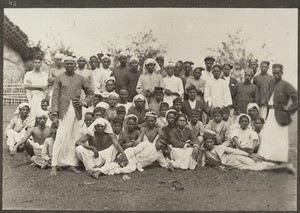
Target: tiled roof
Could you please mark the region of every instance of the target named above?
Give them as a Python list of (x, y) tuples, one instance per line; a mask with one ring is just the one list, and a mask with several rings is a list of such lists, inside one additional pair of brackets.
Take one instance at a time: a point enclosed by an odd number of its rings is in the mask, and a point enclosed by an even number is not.
[(31, 47), (27, 46), (27, 44), (29, 40), (27, 35), (16, 25), (11, 21), (9, 19), (5, 14), (4, 16), (4, 41), (16, 51), (20, 54), (23, 60), (31, 59), (39, 50), (39, 48), (35, 47)]

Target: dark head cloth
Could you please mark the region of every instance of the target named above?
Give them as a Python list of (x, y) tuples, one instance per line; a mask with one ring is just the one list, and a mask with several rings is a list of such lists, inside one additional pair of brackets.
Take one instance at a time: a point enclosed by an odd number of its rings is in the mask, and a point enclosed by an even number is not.
[(269, 61), (262, 61), (261, 64), (263, 64), (263, 63), (268, 65), (269, 67), (270, 63)]
[(195, 64), (191, 61), (185, 61), (184, 64), (190, 63), (189, 64), (193, 65)]
[(126, 111), (125, 107), (121, 105), (122, 106), (117, 106), (116, 109), (117, 112), (126, 112)]
[(159, 108), (164, 107), (169, 108), (169, 104), (166, 102), (162, 102), (159, 104)]
[(165, 88), (162, 87), (155, 87), (154, 89), (154, 93), (163, 93), (163, 89)]
[(173, 105), (175, 105), (177, 103), (182, 103), (182, 102), (181, 98), (178, 97), (173, 100)]
[(209, 56), (205, 57), (204, 61), (215, 61), (214, 57), (212, 56)]
[(162, 56), (158, 56), (157, 55), (156, 60), (160, 60), (164, 61), (164, 57)]
[(282, 70), (283, 69), (283, 65), (281, 64), (273, 64), (272, 68), (280, 68)]

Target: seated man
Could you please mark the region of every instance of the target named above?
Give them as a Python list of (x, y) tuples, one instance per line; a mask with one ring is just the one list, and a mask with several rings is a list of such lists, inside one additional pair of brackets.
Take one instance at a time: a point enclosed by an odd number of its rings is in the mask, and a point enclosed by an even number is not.
[(155, 87), (154, 92), (154, 99), (152, 99), (150, 104), (149, 105), (149, 109), (150, 111), (154, 111), (158, 116), (159, 113), (159, 107), (160, 103), (162, 103), (164, 96), (163, 92), (163, 88), (159, 87)]
[(199, 151), (199, 149), (200, 143), (197, 137), (190, 128), (187, 127), (187, 117), (183, 114), (179, 114), (176, 119), (177, 127), (172, 129), (169, 134), (170, 139), (171, 155), (172, 160), (171, 161), (172, 164), (175, 168), (188, 169), (194, 170), (196, 168)]
[(126, 112), (126, 108), (123, 106), (121, 105), (116, 107), (117, 117), (121, 119), (123, 122), (125, 120)]
[(21, 103), (16, 110), (14, 114), (14, 117), (10, 122), (5, 131), (6, 132), (7, 142), (8, 147), (9, 145), (9, 150), (12, 150), (12, 148), (16, 143), (20, 141), (20, 139), (24, 137), (26, 132), (27, 128), (33, 127), (35, 123), (35, 119), (34, 118), (30, 116), (30, 107), (28, 103)]
[(166, 118), (166, 113), (169, 109), (169, 104), (165, 102), (161, 102), (163, 103), (160, 103), (159, 108), (159, 112), (157, 120), (156, 125), (161, 128), (168, 124)]
[(137, 140), (140, 134), (140, 130), (138, 130), (136, 129), (138, 121), (138, 119), (135, 115), (131, 114), (129, 115), (127, 115), (125, 119), (124, 131), (121, 132), (119, 137), (118, 140), (120, 144), (124, 150), (130, 147), (132, 147), (136, 144), (136, 140)]
[(174, 168), (163, 155), (162, 150), (167, 144), (166, 140), (162, 137), (155, 142), (157, 143), (150, 143), (146, 141), (139, 143), (137, 146), (126, 149), (125, 152), (129, 162), (127, 166), (123, 167), (119, 162), (118, 157), (115, 162), (107, 164), (96, 170), (99, 170), (92, 174), (94, 178), (98, 179), (100, 174), (106, 174), (110, 175), (134, 172), (136, 169), (141, 172), (145, 170), (143, 168), (157, 161), (162, 167), (167, 168), (173, 171)]
[(149, 109), (148, 105), (147, 100), (143, 95), (140, 94), (135, 96), (132, 102), (132, 106), (129, 109), (127, 114), (133, 114), (137, 116), (138, 118), (138, 124), (141, 124), (145, 122), (145, 115), (146, 113)]
[[(92, 175), (96, 171), (95, 168), (99, 168), (106, 163), (110, 163), (114, 161), (119, 151), (122, 154), (121, 159), (123, 165), (127, 165), (128, 161), (124, 152), (122, 148), (118, 142), (116, 137), (113, 132), (112, 128), (109, 122), (102, 118), (98, 118), (92, 123), (88, 129), (88, 133), (77, 141), (75, 142), (76, 148), (76, 153), (78, 157), (83, 163), (88, 173)], [(84, 143), (88, 141), (88, 144)]]
[(94, 120), (93, 119), (93, 113), (91, 112), (86, 112), (84, 116), (84, 122), (80, 129), (81, 134), (81, 138), (82, 137), (87, 133), (88, 127), (92, 124)]
[(213, 116), (213, 120), (210, 120), (208, 124), (205, 126), (204, 133), (211, 130), (212, 131), (214, 136), (216, 139), (216, 144), (219, 145), (221, 144), (225, 146), (230, 146), (231, 144), (230, 132), (230, 128), (227, 123), (223, 120), (222, 121), (223, 112), (221, 108), (219, 107), (215, 107), (212, 112)]
[(145, 113), (145, 124), (143, 124), (141, 129), (141, 133), (136, 141), (136, 145), (137, 144), (143, 141), (148, 141), (151, 143), (155, 143), (155, 142), (161, 134), (162, 136), (163, 134), (163, 133), (161, 129), (155, 125), (157, 119), (157, 115), (152, 111)]
[(106, 118), (106, 111), (109, 107), (109, 105), (105, 102), (99, 102), (93, 111), (94, 120), (95, 120), (100, 117), (102, 118)]
[(112, 123), (112, 126), (113, 132), (115, 135), (118, 140), (123, 129), (123, 120), (119, 118), (115, 118), (111, 123)]
[(190, 116), (190, 121), (188, 123), (188, 127), (192, 128), (191, 129), (198, 138), (201, 143), (203, 140), (202, 135), (203, 137), (204, 130), (204, 126), (202, 122), (200, 121), (199, 120), (199, 112), (196, 110), (192, 110), (191, 117)]
[(41, 153), (41, 156), (37, 155), (35, 155), (31, 157), (31, 161), (35, 164), (39, 166), (43, 169), (51, 168), (51, 160), (52, 156), (53, 146), (55, 139), (57, 130), (57, 126), (54, 122), (51, 127), (51, 137), (45, 139)]
[[(45, 125), (46, 124), (47, 116), (48, 116), (47, 112), (46, 112), (42, 110), (38, 110), (40, 111), (36, 112), (36, 116), (37, 126), (28, 129), (24, 137), (16, 144), (12, 147), (12, 148), (10, 153), (13, 157), (16, 152), (18, 147), (24, 143), (25, 143), (25, 149), (30, 156), (37, 155), (41, 155), (42, 148), (44, 143), (45, 139), (51, 137), (51, 128)], [(27, 140), (32, 136), (33, 140)]]
[(117, 93), (113, 92), (112, 91), (109, 95), (108, 103), (110, 108), (106, 109), (106, 119), (110, 122), (112, 122), (117, 116), (116, 105), (117, 107), (119, 95)]

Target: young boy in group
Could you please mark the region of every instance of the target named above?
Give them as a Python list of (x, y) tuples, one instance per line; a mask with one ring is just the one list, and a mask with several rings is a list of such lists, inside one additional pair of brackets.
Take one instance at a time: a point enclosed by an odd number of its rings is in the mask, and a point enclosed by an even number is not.
[(161, 102), (159, 106), (159, 115), (156, 122), (157, 127), (161, 128), (165, 126), (166, 124), (167, 126), (166, 113), (169, 109), (169, 104), (166, 102)]
[(136, 145), (136, 141), (138, 138), (140, 134), (140, 130), (137, 129), (138, 118), (135, 115), (131, 114), (126, 116), (125, 121), (124, 131), (121, 132), (119, 137), (118, 140), (120, 144), (124, 150), (135, 145)]
[(105, 102), (102, 102), (98, 103), (96, 107), (93, 111), (94, 120), (96, 120), (96, 119), (101, 117), (102, 118), (106, 118), (106, 111), (109, 107), (109, 105)]
[(230, 146), (231, 144), (230, 131), (230, 127), (226, 122), (222, 120), (223, 114), (223, 112), (221, 108), (219, 107), (217, 107), (213, 109), (212, 113), (213, 119), (209, 121), (209, 122), (205, 127), (204, 133), (207, 130), (211, 130), (215, 133), (214, 136), (216, 139), (216, 145), (220, 145), (221, 144), (225, 146)]
[(109, 122), (111, 122), (117, 117), (116, 106), (118, 104), (118, 100), (119, 96), (117, 93), (111, 92), (108, 99), (109, 108), (106, 111), (106, 117)]
[[(34, 127), (27, 129), (25, 136), (16, 144), (13, 146), (10, 152), (11, 156), (15, 156), (17, 149), (20, 145), (24, 144), (25, 149), (30, 156), (37, 155), (41, 155), (41, 151), (43, 146), (43, 144), (46, 138), (51, 137), (51, 128), (45, 125), (47, 119), (48, 113), (42, 110), (39, 110), (36, 114), (36, 120), (38, 125)], [(32, 136), (33, 140), (27, 140)]]
[(80, 127), (81, 137), (82, 137), (86, 134), (87, 134), (88, 127), (92, 124), (94, 120), (94, 116), (92, 112), (86, 112), (84, 116), (84, 122), (81, 128)]
[(175, 169), (164, 156), (162, 150), (167, 144), (166, 140), (161, 137), (154, 143), (150, 143), (146, 141), (139, 143), (137, 146), (126, 149), (125, 152), (126, 156), (128, 156), (128, 165), (124, 167), (119, 163), (119, 158), (116, 159), (115, 162), (107, 164), (100, 168), (95, 172), (91, 175), (97, 180), (101, 174), (111, 175), (120, 174), (130, 173), (136, 170), (140, 171), (140, 172), (144, 171), (144, 167), (150, 165), (156, 161), (160, 164), (159, 165), (172, 171)]
[(126, 108), (123, 106), (121, 105), (116, 107), (117, 117), (121, 119), (123, 122), (125, 120), (126, 112)]
[(230, 128), (234, 123), (233, 119), (230, 117), (230, 111), (229, 107), (224, 107), (222, 108), (223, 114), (222, 119), (227, 123)]
[(50, 102), (46, 99), (43, 99), (41, 102), (41, 109), (45, 111), (48, 111), (49, 103)]
[(132, 103), (127, 101), (128, 99), (128, 89), (125, 87), (121, 87), (119, 94), (119, 102), (117, 106), (117, 107), (120, 106), (124, 106), (126, 110), (126, 114), (127, 113), (129, 109), (132, 105)]
[(113, 132), (115, 135), (118, 140), (121, 132), (122, 132), (123, 128), (123, 121), (119, 118), (115, 118), (112, 122), (112, 126)]
[(158, 116), (159, 113), (159, 107), (160, 103), (162, 103), (164, 96), (163, 92), (163, 88), (161, 87), (155, 87), (154, 92), (154, 99), (152, 99), (150, 104), (149, 105), (149, 109), (150, 111), (154, 111)]
[(52, 156), (53, 146), (55, 139), (57, 130), (57, 126), (54, 122), (51, 126), (51, 137), (45, 139), (41, 153), (41, 155), (35, 155), (31, 157), (31, 161), (36, 165), (40, 166), (42, 169), (46, 169), (51, 167), (51, 160)]
[(155, 143), (159, 136), (159, 135), (163, 135), (163, 133), (160, 128), (158, 128), (155, 124), (157, 119), (157, 115), (152, 111), (150, 111), (146, 113), (145, 117), (145, 124), (143, 125), (142, 126), (140, 135), (136, 142), (137, 144), (143, 141), (148, 141), (151, 143)]
[(199, 118), (199, 111), (194, 109), (191, 114), (190, 121), (188, 123), (188, 127), (192, 128), (191, 129), (198, 138), (201, 143), (203, 140), (202, 135), (203, 137), (204, 130), (204, 126), (202, 122), (200, 121), (199, 120), (200, 116)]
[(169, 108), (172, 109), (176, 110), (177, 113), (182, 113), (182, 100), (179, 96), (177, 99), (176, 97), (173, 101), (173, 106)]

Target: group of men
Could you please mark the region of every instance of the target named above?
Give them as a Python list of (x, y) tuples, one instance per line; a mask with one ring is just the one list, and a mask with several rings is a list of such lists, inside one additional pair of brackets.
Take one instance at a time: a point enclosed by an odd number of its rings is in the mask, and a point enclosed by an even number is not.
[[(287, 127), (291, 122), (290, 115), (297, 111), (298, 97), (296, 89), (290, 84), (282, 79), (284, 65), (272, 64), (272, 75), (268, 74), (270, 62), (261, 60), (259, 69), (258, 60), (252, 59), (245, 70), (235, 71), (230, 63), (216, 64), (214, 57), (209, 56), (204, 59), (205, 67), (195, 66), (192, 61), (165, 62), (162, 56), (146, 59), (140, 68), (140, 60), (134, 56), (128, 57), (122, 52), (118, 56), (119, 65), (111, 69), (111, 54), (100, 54), (90, 57), (88, 61), (83, 57), (64, 56), (60, 54), (55, 55), (55, 65), (48, 74), (41, 71), (42, 57), (37, 55), (34, 59), (34, 70), (26, 73), (24, 79), (24, 86), (27, 92), (28, 103), (18, 107), (14, 119), (7, 128), (8, 142), (12, 156), (25, 144), (25, 149), (30, 151), (34, 163), (43, 167), (47, 165), (52, 167), (51, 175), (56, 175), (58, 166), (67, 166), (75, 172), (80, 160), (92, 176), (98, 178), (100, 174), (117, 174), (139, 170), (157, 160), (161, 166), (171, 169), (175, 167), (184, 169), (189, 168), (194, 169), (200, 155), (200, 150), (203, 145), (203, 135), (211, 133), (217, 139), (219, 134), (231, 135), (237, 122), (244, 131), (239, 116), (249, 114), (249, 122), (261, 119), (264, 126), (264, 135), (251, 150), (255, 159), (262, 159), (275, 162), (288, 162), (288, 134)], [(226, 136), (217, 144), (240, 148), (236, 139)], [(49, 100), (49, 109), (44, 110), (40, 107), (42, 102)], [(41, 158), (38, 149), (43, 149), (43, 153), (52, 152), (45, 158)], [(35, 128), (28, 119), (36, 118)], [(172, 111), (175, 116), (176, 123), (172, 122)], [(147, 150), (151, 153), (152, 158), (145, 154)], [(49, 126), (46, 125), (46, 119), (51, 120)], [(42, 144), (47, 144), (48, 149), (42, 148)], [(228, 131), (224, 133), (223, 122)], [(251, 109), (258, 112), (251, 114)], [(165, 160), (168, 153), (172, 155)], [(49, 152), (49, 142), (52, 146)], [(220, 123), (217, 116), (221, 116)], [(180, 114), (186, 117), (181, 119)], [(187, 125), (190, 130), (185, 130)], [(52, 144), (48, 141), (51, 137)], [(254, 132), (256, 127), (252, 126)]]

